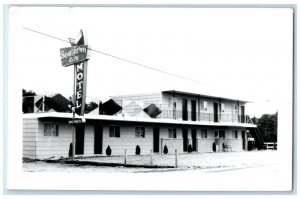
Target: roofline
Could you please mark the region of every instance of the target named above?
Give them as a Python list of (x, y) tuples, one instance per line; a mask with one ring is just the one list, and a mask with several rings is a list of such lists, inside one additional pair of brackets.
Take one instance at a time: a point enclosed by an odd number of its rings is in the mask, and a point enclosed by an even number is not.
[(188, 92), (176, 90), (165, 90), (160, 92), (165, 93), (176, 93), (180, 94), (191, 95), (203, 97), (212, 98), (227, 100), (232, 101), (236, 101), (248, 103), (251, 103), (251, 101), (242, 100), (238, 99), (229, 98), (214, 96), (210, 95), (206, 95), (197, 93)]
[[(168, 124), (181, 125), (202, 126), (227, 127), (238, 127), (249, 128), (253, 128), (257, 127), (256, 125), (244, 123), (239, 123), (221, 122), (217, 123), (213, 122), (201, 121), (185, 121), (170, 119), (158, 119), (146, 118), (128, 117), (118, 116), (98, 115), (85, 115), (84, 117), (80, 116), (75, 117), (78, 118), (84, 118), (87, 120), (97, 120), (125, 122), (138, 122), (143, 123)], [(55, 118), (68, 119), (72, 119), (72, 113), (62, 113), (52, 112), (50, 113), (35, 113), (23, 114), (23, 119), (28, 118), (38, 118), (36, 119), (45, 118)]]
[(154, 92), (139, 93), (128, 94), (116, 95), (109, 96), (112, 98), (117, 98), (128, 97), (132, 97), (145, 95), (160, 94), (163, 92), (161, 91), (156, 91)]

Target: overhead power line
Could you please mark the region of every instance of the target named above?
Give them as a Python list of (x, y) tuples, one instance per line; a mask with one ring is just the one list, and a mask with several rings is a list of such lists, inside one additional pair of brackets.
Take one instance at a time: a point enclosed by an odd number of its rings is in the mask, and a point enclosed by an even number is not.
[[(143, 64), (137, 63), (139, 62), (132, 61), (128, 59), (122, 58), (114, 55), (90, 48), (86, 48), (97, 53), (111, 57), (116, 59), (130, 63), (138, 66), (146, 68), (152, 70), (162, 73), (179, 78), (190, 81), (200, 84), (205, 84), (201, 82), (200, 81), (189, 78), (176, 74), (166, 71), (155, 68)], [(54, 39), (68, 43), (70, 43), (70, 41), (59, 38), (42, 32), (25, 27), (22, 27), (25, 29), (32, 32), (46, 36)]]

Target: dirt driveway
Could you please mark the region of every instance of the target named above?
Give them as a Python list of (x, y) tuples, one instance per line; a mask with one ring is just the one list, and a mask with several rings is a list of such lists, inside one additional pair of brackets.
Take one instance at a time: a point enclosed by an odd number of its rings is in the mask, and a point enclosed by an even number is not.
[[(121, 166), (117, 167), (80, 165), (57, 163), (46, 163), (42, 161), (23, 163), (23, 168), (25, 172), (102, 172), (120, 172), (131, 173), (164, 172), (195, 170), (206, 172), (213, 172), (228, 171), (251, 168), (260, 168), (272, 165), (276, 165), (278, 161), (276, 157), (277, 151), (247, 151), (243, 152), (234, 152), (212, 153), (202, 153), (178, 154), (178, 168), (129, 168)], [(167, 166), (175, 166), (175, 155), (154, 154), (152, 160), (154, 165)], [(119, 163), (124, 163), (124, 156), (115, 156), (111, 157), (102, 157), (84, 158), (79, 160), (85, 161)], [(135, 156), (127, 156), (127, 164), (150, 165), (150, 155), (143, 155)]]

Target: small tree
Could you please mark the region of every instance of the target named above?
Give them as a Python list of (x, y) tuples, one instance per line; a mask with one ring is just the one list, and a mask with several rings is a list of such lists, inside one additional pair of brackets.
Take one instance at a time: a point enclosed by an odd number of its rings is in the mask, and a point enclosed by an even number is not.
[(164, 154), (167, 154), (168, 153), (168, 149), (166, 145), (165, 144), (163, 151)]
[(71, 158), (73, 153), (73, 145), (74, 144), (70, 143), (69, 148), (69, 153), (68, 154), (69, 158)]
[(213, 153), (214, 152), (216, 152), (216, 146), (215, 141), (212, 146)]
[(191, 153), (193, 149), (191, 144), (189, 144), (188, 147), (188, 153)]
[(135, 154), (138, 155), (140, 155), (141, 151), (140, 146), (139, 148), (139, 144), (138, 146), (137, 144)]
[(109, 156), (111, 155), (112, 151), (109, 145), (108, 146), (106, 150), (106, 155)]
[(22, 103), (22, 109), (23, 113), (33, 113), (34, 111), (34, 96), (36, 96), (36, 93), (32, 91), (31, 90), (27, 91), (24, 89), (22, 89), (23, 102)]

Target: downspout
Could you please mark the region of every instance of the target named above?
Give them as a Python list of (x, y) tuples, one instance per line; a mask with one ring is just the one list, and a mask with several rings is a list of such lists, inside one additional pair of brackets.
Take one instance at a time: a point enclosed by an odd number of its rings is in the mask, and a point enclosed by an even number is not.
[(163, 138), (161, 138), (161, 155), (163, 152)]
[(175, 98), (176, 100), (175, 96), (176, 98), (175, 91), (173, 91), (173, 101), (174, 99), (173, 104), (173, 119), (177, 120), (176, 119), (176, 105), (177, 107), (176, 102)]
[(239, 109), (240, 109), (239, 105), (239, 101), (237, 101), (237, 105), (238, 115), (238, 123), (240, 123), (240, 118)]
[(198, 121), (200, 121), (200, 95), (198, 95)]
[(221, 98), (219, 98), (219, 120), (217, 121), (221, 122), (222, 118), (221, 119), (221, 114), (222, 110), (220, 109), (222, 109), (221, 102)]
[[(37, 118), (37, 122), (38, 124), (37, 125), (38, 127), (35, 133), (35, 153), (34, 158), (37, 159), (37, 150), (36, 152), (37, 148), (37, 137), (39, 129), (39, 121)], [(24, 145), (23, 146), (24, 148)]]
[(43, 98), (42, 109), (43, 114), (45, 111), (45, 95), (43, 95)]

